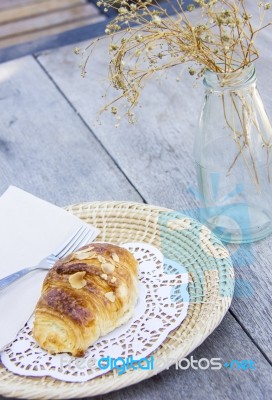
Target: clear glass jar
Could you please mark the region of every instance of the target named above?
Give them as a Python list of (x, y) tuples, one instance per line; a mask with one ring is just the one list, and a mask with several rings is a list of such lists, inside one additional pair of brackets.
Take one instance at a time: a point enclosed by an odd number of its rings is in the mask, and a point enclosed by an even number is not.
[(263, 238), (272, 232), (272, 172), (271, 163), (272, 129), (256, 86), (256, 75), (254, 65), (250, 65), (242, 70), (230, 73), (215, 73), (207, 70), (203, 81), (206, 89), (204, 102), (194, 148), (200, 197), (204, 203), (200, 213), (203, 222), (224, 241), (234, 243), (241, 243), (252, 242)]

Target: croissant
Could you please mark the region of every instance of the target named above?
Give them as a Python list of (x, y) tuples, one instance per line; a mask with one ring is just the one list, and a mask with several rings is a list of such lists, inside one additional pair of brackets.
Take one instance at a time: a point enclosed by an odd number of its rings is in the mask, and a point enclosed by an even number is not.
[(41, 296), (35, 309), (33, 333), (35, 339), (40, 346), (51, 354), (66, 352), (78, 357), (83, 356), (87, 348), (91, 345), (100, 337), (108, 333), (129, 320), (132, 316), (137, 299), (137, 270), (138, 265), (137, 261), (129, 251), (118, 246), (106, 243), (95, 243), (85, 246), (56, 263), (46, 276), (43, 284)]

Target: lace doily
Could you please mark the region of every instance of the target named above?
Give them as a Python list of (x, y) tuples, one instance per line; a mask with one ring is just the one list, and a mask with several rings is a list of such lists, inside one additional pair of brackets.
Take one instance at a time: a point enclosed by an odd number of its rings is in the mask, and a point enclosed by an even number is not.
[(179, 326), (186, 316), (189, 302), (189, 297), (187, 289), (188, 283), (188, 273), (184, 267), (173, 261), (164, 258), (159, 250), (145, 243), (128, 243), (121, 246), (132, 252), (139, 263), (139, 292), (138, 301), (132, 318), (125, 324), (100, 339), (88, 349), (84, 357), (80, 358), (71, 357), (67, 354), (55, 355), (50, 355), (39, 347), (34, 340), (32, 335), (33, 317), (29, 320), (25, 326), (18, 334), (15, 340), (0, 353), (2, 362), (8, 370), (19, 375), (30, 376), (50, 376), (57, 379), (70, 382), (83, 382), (103, 374), (112, 369), (112, 364), (98, 362), (103, 358), (130, 360), (132, 356), (134, 361), (147, 357), (157, 348), (158, 348), (172, 330)]

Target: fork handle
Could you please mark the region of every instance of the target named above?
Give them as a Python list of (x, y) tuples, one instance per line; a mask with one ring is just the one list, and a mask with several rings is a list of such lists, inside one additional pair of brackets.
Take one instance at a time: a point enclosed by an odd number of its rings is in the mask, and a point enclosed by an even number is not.
[(0, 279), (0, 290), (1, 290), (5, 288), (28, 273), (38, 268), (34, 267), (27, 267), (29, 268), (25, 268), (19, 271), (9, 275), (2, 279)]

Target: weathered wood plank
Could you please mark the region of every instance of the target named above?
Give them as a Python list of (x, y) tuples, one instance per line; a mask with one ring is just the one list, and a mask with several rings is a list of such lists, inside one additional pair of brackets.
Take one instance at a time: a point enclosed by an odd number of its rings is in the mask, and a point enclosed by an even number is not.
[(37, 2), (24, 5), (20, 5), (19, 7), (8, 8), (1, 11), (0, 16), (0, 24), (7, 23), (7, 22), (19, 20), (25, 18), (29, 18), (37, 15), (51, 12), (56, 10), (60, 10), (64, 8), (71, 7), (84, 3), (85, 3), (85, 0), (62, 0), (61, 2), (57, 2), (54, 0), (42, 0), (44, 1)]
[(112, 160), (106, 153), (71, 107), (66, 101), (43, 71), (35, 59), (31, 56), (0, 65), (0, 104), (1, 108), (0, 131), (0, 194), (12, 183), (43, 198), (61, 206), (82, 201), (114, 199), (127, 199), (141, 201), (141, 199)]
[[(197, 90), (193, 91), (192, 86), (177, 82), (171, 71), (167, 81), (162, 80), (160, 85), (154, 81), (150, 81), (147, 86), (142, 98), (142, 108), (138, 110), (138, 121), (136, 125), (130, 125), (124, 120), (116, 130), (114, 119), (108, 114), (103, 114), (102, 125), (96, 124), (96, 114), (104, 104), (105, 100), (101, 98), (108, 86), (107, 75), (107, 67), (108, 51), (106, 42), (101, 42), (93, 54), (88, 77), (82, 80), (78, 67), (79, 59), (73, 53), (74, 46), (68, 46), (42, 55), (39, 59), (49, 73), (72, 102), (76, 108), (115, 157), (119, 160), (123, 169), (127, 171), (149, 202), (173, 208), (190, 207), (191, 203), (187, 189), (193, 176), (192, 151), (194, 120), (191, 105), (186, 99), (191, 98), (196, 111), (200, 108), (201, 96)], [(186, 138), (182, 137), (186, 134)]]
[(0, 48), (2, 48), (10, 46), (17, 45), (28, 42), (38, 39), (44, 38), (50, 41), (50, 36), (59, 34), (63, 32), (69, 32), (69, 31), (79, 27), (86, 26), (104, 21), (106, 17), (102, 15), (94, 16), (89, 18), (85, 18), (58, 25), (52, 27), (48, 27), (42, 30), (39, 30), (28, 33), (23, 34), (5, 38), (0, 41)]
[[(101, 42), (93, 55), (88, 78), (82, 79), (77, 68), (78, 62), (73, 53), (73, 45), (44, 54), (39, 59), (54, 80), (116, 160), (122, 169), (148, 202), (184, 211), (197, 211), (198, 203), (189, 189), (197, 186), (193, 157), (193, 141), (203, 96), (203, 89), (200, 81), (195, 89), (185, 70), (178, 83), (176, 79), (183, 68), (177, 68), (168, 72), (167, 79), (160, 82), (152, 80), (147, 83), (142, 99), (142, 108), (138, 110), (138, 123), (134, 126), (130, 126), (124, 120), (119, 129), (114, 129), (114, 122), (111, 116), (105, 114), (102, 125), (95, 124), (96, 113), (105, 102), (101, 97), (107, 87), (107, 43)], [(272, 237), (253, 245), (250, 253), (247, 246), (241, 246), (241, 251), (234, 256), (234, 261), (237, 272), (237, 277), (248, 283), (252, 288), (251, 292), (234, 298), (232, 309), (235, 315), (266, 354), (272, 361), (272, 335), (271, 290), (272, 280), (270, 260), (271, 256)], [(270, 44), (271, 39), (269, 31), (264, 31), (259, 37), (261, 52), (261, 60), (257, 63), (258, 84), (265, 104), (271, 116), (272, 102), (269, 89), (272, 85), (272, 76), (270, 72), (271, 59)], [(237, 287), (242, 283), (237, 280)]]
[[(0, 99), (4, 109), (0, 132), (0, 191), (2, 192), (9, 183), (13, 183), (59, 204), (87, 199), (123, 197), (127, 195), (122, 181), (118, 184), (113, 163), (103, 154), (102, 159), (96, 155), (100, 147), (48, 80), (34, 64), (23, 59), (7, 65), (1, 71)], [(193, 89), (187, 82), (182, 84), (178, 93), (174, 72), (169, 74), (168, 80), (160, 85), (151, 81), (143, 101), (143, 108), (138, 126), (134, 127), (125, 126), (115, 131), (110, 120), (106, 120), (102, 127), (94, 125), (99, 96), (104, 91), (99, 86), (105, 73), (106, 46), (99, 48), (99, 58), (94, 60), (91, 77), (92, 82), (80, 79), (76, 66), (78, 62), (73, 55), (73, 46), (43, 55), (40, 59), (69, 98), (75, 105), (116, 160), (149, 201), (176, 208), (192, 208), (197, 204), (188, 194), (187, 187), (193, 183), (194, 170), (190, 148), (193, 139), (190, 131), (195, 127), (196, 110), (201, 100), (198, 89)], [(193, 354), (195, 359), (217, 357), (228, 363), (232, 359), (252, 359), (256, 364), (256, 370), (235, 372), (224, 369), (219, 371), (199, 370), (176, 371), (172, 369), (142, 383), (112, 394), (98, 398), (111, 400), (132, 398), (150, 400), (155, 398), (166, 400), (176, 398), (223, 400), (248, 398), (250, 400), (271, 398), (271, 369), (266, 361), (231, 315), (229, 313), (219, 327)], [(268, 248), (272, 239), (253, 246), (254, 256), (249, 268), (240, 271), (242, 278), (252, 279), (255, 292), (251, 298), (235, 299), (235, 314), (243, 323), (260, 347), (269, 354), (269, 341), (271, 329), (268, 302), (270, 298), (269, 286), (271, 282)], [(268, 74), (263, 81), (268, 87), (270, 78)], [(258, 251), (264, 251), (263, 259), (259, 258)], [(252, 329), (252, 323), (257, 325), (259, 331)], [(89, 180), (90, 170), (96, 175)], [(135, 193), (129, 191), (129, 196), (136, 197)], [(265, 99), (270, 104), (269, 94)], [(183, 186), (174, 183), (180, 180)], [(88, 148), (93, 145), (91, 155)], [(115, 179), (108, 184), (114, 174)], [(267, 288), (263, 283), (267, 279)], [(114, 168), (114, 173), (107, 169)]]
[[(193, 400), (207, 399), (212, 400), (245, 400), (243, 399), (254, 400), (259, 399), (266, 400), (270, 400), (272, 395), (271, 376), (271, 367), (257, 350), (250, 340), (230, 314), (227, 314), (222, 323), (201, 346), (192, 353), (194, 360), (220, 358), (222, 363), (229, 362), (234, 359), (239, 360), (247, 360), (252, 359), (255, 363), (256, 371), (244, 371), (230, 370), (225, 367), (219, 370), (213, 370), (209, 369), (203, 370), (190, 368), (186, 370), (176, 370), (174, 366), (154, 377), (138, 384), (104, 396), (97, 397), (93, 400), (126, 400), (130, 399), (137, 400), (171, 400), (175, 399), (180, 400), (188, 399)], [(186, 366), (185, 361), (181, 365)], [(208, 362), (203, 361), (203, 365)]]
[(24, 6), (28, 4), (34, 4), (44, 1), (42, 0), (1, 0), (0, 5), (0, 10), (8, 9), (17, 7), (22, 6)]
[(99, 15), (98, 9), (94, 5), (90, 4), (83, 4), (77, 6), (34, 17), (32, 18), (26, 18), (19, 21), (12, 22), (4, 24), (0, 26), (0, 40), (10, 37), (17, 36), (34, 31), (46, 29), (46, 28), (64, 24), (70, 22)]
[[(93, 18), (92, 23), (88, 25), (79, 27), (68, 31), (60, 32), (60, 33), (44, 37), (24, 43), (2, 48), (0, 50), (0, 63), (6, 62), (15, 59), (26, 56), (31, 54), (40, 53), (49, 49), (57, 48), (62, 47), (69, 44), (73, 44), (90, 37), (96, 37), (104, 34), (105, 30), (106, 20), (97, 23), (93, 23)], [(94, 18), (101, 18), (101, 16)]]

